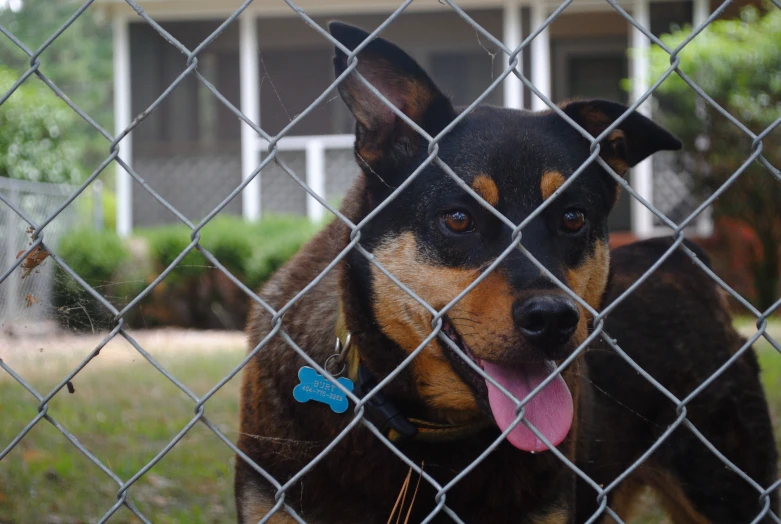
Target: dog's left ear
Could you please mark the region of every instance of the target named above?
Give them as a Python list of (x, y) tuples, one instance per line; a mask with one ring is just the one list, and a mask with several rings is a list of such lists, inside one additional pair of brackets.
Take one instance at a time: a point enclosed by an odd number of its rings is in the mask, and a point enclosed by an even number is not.
[[(409, 55), (393, 44), (381, 38), (373, 40), (358, 53), (356, 70), (400, 111), (433, 137), (450, 123), (456, 115), (449, 99), (443, 95), (426, 73)], [(353, 72), (338, 87), (340, 95), (356, 119), (356, 139), (355, 150), (360, 166), (368, 173), (373, 172), (379, 174), (390, 184), (396, 186), (402, 181), (394, 180), (409, 159), (425, 145), (425, 140), (384, 102), (379, 99)], [(333, 21), (329, 26), (330, 33), (346, 48), (354, 51), (370, 34), (356, 27)], [(336, 46), (333, 60), (336, 77), (340, 75), (348, 68), (348, 56)]]
[[(661, 150), (679, 150), (683, 144), (667, 131), (635, 110), (625, 119), (602, 141), (600, 155), (618, 174), (623, 176), (629, 168), (634, 166), (649, 156)], [(561, 107), (566, 114), (595, 137), (600, 134), (629, 108), (619, 103), (603, 100), (588, 100), (565, 103)]]

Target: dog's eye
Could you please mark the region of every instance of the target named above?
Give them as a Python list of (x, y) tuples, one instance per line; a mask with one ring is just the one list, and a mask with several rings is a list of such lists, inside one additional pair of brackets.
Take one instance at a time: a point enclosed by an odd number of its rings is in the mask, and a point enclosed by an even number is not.
[(455, 210), (442, 214), (442, 221), (449, 230), (458, 233), (465, 233), (474, 230), (474, 222), (471, 216), (463, 210)]
[(585, 223), (585, 217), (582, 211), (571, 209), (563, 214), (560, 227), (562, 231), (569, 233), (576, 233), (582, 229)]

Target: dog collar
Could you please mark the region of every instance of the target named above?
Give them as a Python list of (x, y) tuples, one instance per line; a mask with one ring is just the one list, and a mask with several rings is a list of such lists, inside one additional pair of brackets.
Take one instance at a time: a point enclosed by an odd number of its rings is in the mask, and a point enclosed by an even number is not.
[[(408, 441), (433, 442), (446, 442), (459, 440), (475, 434), (491, 425), (489, 419), (458, 425), (405, 417), (397, 406), (381, 391), (377, 391), (365, 405), (370, 417), (380, 430), (393, 443)], [(346, 324), (345, 314), (340, 300), (335, 332), (338, 346), (346, 353), (342, 357), (346, 363), (348, 376), (355, 384), (355, 393), (361, 398), (377, 385), (376, 379), (370, 371), (361, 361), (359, 349), (350, 334)]]

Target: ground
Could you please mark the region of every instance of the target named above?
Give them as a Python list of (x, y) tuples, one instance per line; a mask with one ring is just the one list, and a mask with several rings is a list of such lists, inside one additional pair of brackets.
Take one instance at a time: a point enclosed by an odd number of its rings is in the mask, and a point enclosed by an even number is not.
[[(73, 393), (64, 388), (50, 401), (48, 413), (118, 476), (126, 481), (154, 458), (193, 419), (194, 402), (125, 341), (116, 338), (72, 380)], [(0, 463), (0, 524), (57, 524), (97, 522), (116, 502), (117, 484), (79, 452), (55, 427), (43, 419)], [(235, 522), (235, 510), (232, 498), (232, 451), (204, 425), (198, 422), (183, 439), (131, 488), (130, 497), (144, 515), (156, 523), (212, 523)], [(203, 332), (166, 329), (133, 333), (144, 349), (197, 396), (204, 395), (239, 363), (245, 354), (243, 334), (234, 332)], [(76, 335), (53, 332), (41, 337), (0, 335), (0, 358), (42, 394), (46, 394), (100, 342), (102, 335)], [(0, 451), (37, 415), (37, 401), (5, 372), (0, 370)], [(223, 386), (206, 404), (205, 414), (232, 441), (236, 440), (238, 424), (238, 378)], [(763, 340), (757, 346), (777, 434), (781, 438), (781, 356)], [(644, 516), (635, 522), (645, 524), (664, 522), (649, 499)], [(124, 507), (109, 520), (113, 523), (138, 522)], [(738, 320), (737, 325), (747, 337), (756, 331), (749, 320)], [(774, 321), (769, 331), (781, 341), (781, 321)]]

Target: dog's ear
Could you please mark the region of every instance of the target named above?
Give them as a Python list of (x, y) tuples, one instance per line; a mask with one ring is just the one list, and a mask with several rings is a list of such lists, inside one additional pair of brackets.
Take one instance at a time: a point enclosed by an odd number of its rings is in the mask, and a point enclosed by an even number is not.
[[(635, 110), (625, 119), (602, 141), (600, 155), (618, 174), (623, 176), (629, 168), (634, 166), (649, 156), (661, 150), (679, 150), (683, 144), (667, 131)], [(600, 134), (626, 111), (627, 107), (619, 103), (603, 100), (587, 100), (564, 103), (561, 107), (566, 114), (595, 137)]]
[[(409, 55), (393, 44), (378, 37), (361, 49), (357, 56), (358, 64), (356, 70), (400, 111), (433, 137), (453, 120), (455, 112), (449, 99), (443, 95), (426, 73)], [(371, 91), (356, 74), (352, 73), (338, 85), (339, 93), (356, 120), (356, 139), (355, 150), (359, 163), (364, 170), (390, 177), (388, 183), (396, 185), (401, 181), (393, 179), (407, 161), (425, 145), (425, 140)], [(334, 38), (347, 48), (353, 51), (370, 35), (361, 29), (338, 22), (331, 22), (329, 29)], [(333, 61), (337, 78), (348, 68), (348, 56), (337, 46)]]

